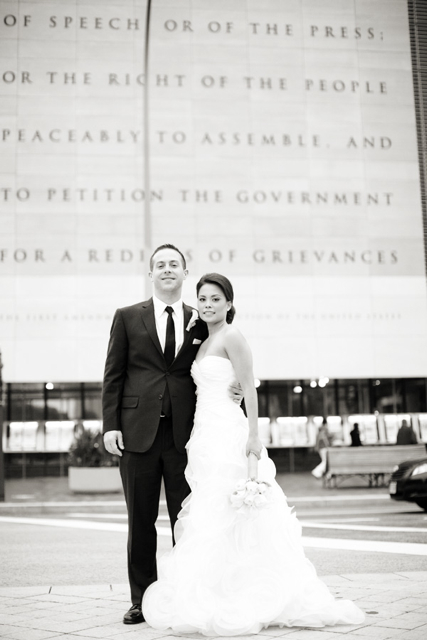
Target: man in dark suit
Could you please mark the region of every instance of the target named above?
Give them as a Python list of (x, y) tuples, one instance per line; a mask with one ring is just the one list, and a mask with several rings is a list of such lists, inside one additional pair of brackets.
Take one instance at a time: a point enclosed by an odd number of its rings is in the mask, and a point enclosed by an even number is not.
[(109, 452), (120, 456), (120, 470), (127, 505), (129, 522), (128, 547), (128, 569), (132, 606), (124, 616), (123, 623), (128, 624), (143, 622), (141, 602), (144, 591), (157, 578), (156, 559), (157, 538), (155, 524), (158, 514), (161, 482), (164, 478), (167, 506), (173, 530), (182, 502), (190, 491), (183, 473), (187, 463), (185, 446), (191, 434), (195, 407), (195, 386), (190, 374), (190, 368), (201, 343), (208, 335), (204, 323), (195, 321), (196, 311), (182, 302), (181, 295), (183, 283), (187, 276), (185, 257), (175, 246), (167, 244), (157, 248), (150, 259), (150, 274), (155, 292), (150, 300), (117, 310), (113, 320), (106, 362), (103, 389), (103, 426), (105, 447)]

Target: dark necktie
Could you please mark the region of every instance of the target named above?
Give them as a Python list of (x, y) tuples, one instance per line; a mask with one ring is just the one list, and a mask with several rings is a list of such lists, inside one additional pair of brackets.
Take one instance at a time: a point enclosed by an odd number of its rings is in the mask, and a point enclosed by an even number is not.
[(168, 305), (165, 310), (168, 314), (166, 332), (165, 346), (164, 353), (165, 360), (168, 367), (171, 365), (175, 357), (175, 328), (174, 321), (172, 316), (173, 308)]

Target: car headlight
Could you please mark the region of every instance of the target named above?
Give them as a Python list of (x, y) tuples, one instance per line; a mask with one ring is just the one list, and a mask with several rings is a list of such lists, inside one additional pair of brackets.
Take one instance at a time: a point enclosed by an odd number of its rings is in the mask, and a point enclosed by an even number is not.
[(427, 463), (424, 463), (414, 468), (411, 474), (411, 476), (414, 476), (422, 474), (427, 473)]
[(392, 473), (394, 473), (399, 470), (399, 466), (398, 464), (394, 466), (392, 470)]

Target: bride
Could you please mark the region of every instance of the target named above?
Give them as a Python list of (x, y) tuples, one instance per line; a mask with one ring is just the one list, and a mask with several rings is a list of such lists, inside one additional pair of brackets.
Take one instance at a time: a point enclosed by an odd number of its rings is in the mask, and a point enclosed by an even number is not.
[[(228, 636), (254, 634), (269, 626), (321, 627), (327, 625), (361, 623), (365, 614), (350, 600), (335, 600), (304, 553), (301, 538), (301, 527), (275, 479), (275, 468), (258, 436), (257, 427), (258, 411), (250, 348), (241, 333), (231, 325), (235, 313), (232, 284), (221, 274), (206, 274), (197, 284), (199, 317), (207, 324), (209, 336), (201, 345), (191, 372), (197, 387), (197, 403), (192, 434), (187, 445), (188, 463), (185, 474), (192, 492), (183, 503), (175, 529), (176, 546), (159, 560), (158, 580), (147, 589), (142, 604), (144, 618), (153, 628), (186, 634), (198, 632), (207, 636)], [(266, 490), (263, 508), (233, 503), (232, 496), (248, 477), (248, 459), (257, 462), (259, 486)], [(242, 386), (247, 414), (229, 397), (228, 386), (236, 377)]]

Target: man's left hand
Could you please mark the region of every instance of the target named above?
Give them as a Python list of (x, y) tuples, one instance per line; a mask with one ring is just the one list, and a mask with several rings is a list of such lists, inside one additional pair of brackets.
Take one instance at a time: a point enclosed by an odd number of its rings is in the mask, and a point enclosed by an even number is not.
[(240, 405), (243, 399), (243, 392), (240, 383), (235, 380), (229, 385), (228, 389), (229, 395), (234, 402)]

